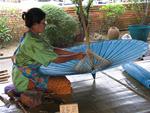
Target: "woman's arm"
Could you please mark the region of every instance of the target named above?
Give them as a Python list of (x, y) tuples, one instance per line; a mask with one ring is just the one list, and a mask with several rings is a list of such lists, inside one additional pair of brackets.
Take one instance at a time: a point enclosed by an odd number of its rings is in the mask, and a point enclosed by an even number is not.
[(58, 54), (59, 55), (69, 55), (74, 54), (76, 53), (65, 50), (61, 48), (56, 48), (55, 46), (54, 51), (54, 52)]
[(85, 53), (79, 52), (81, 53), (77, 53), (66, 55), (61, 55), (56, 58), (53, 62), (57, 63), (61, 63), (66, 62), (70, 60), (79, 60), (84, 58), (85, 57)]

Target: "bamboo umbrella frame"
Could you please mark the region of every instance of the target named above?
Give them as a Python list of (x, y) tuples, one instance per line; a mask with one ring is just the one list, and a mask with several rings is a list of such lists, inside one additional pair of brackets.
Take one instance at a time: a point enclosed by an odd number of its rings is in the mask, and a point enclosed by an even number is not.
[[(89, 58), (91, 66), (93, 69), (98, 68), (96, 67), (107, 66), (111, 64), (111, 62), (109, 60), (105, 59), (100, 56), (99, 56), (91, 51), (90, 48), (90, 39), (88, 29), (88, 24), (86, 27), (85, 19), (84, 15), (83, 10), (82, 0), (79, 0), (80, 14), (81, 18), (81, 22), (82, 22), (85, 35), (87, 48), (87, 55)], [(95, 57), (98, 61), (102, 62), (97, 66), (95, 66), (94, 63), (94, 59)], [(80, 63), (83, 63), (84, 62), (84, 58), (83, 61), (82, 59)]]

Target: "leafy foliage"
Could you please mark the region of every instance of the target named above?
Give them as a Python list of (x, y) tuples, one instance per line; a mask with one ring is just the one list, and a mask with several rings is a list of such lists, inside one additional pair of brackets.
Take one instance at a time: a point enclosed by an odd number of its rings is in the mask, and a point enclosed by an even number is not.
[(100, 8), (100, 11), (102, 11), (104, 16), (103, 20), (103, 24), (101, 30), (101, 32), (107, 31), (108, 28), (112, 26), (117, 26), (118, 23), (117, 23), (119, 16), (121, 16), (125, 11), (125, 6), (124, 6), (120, 4), (107, 4), (109, 5), (105, 5)]
[(0, 16), (4, 15), (7, 21), (7, 25), (11, 31), (10, 33), (13, 38), (12, 40), (18, 40), (23, 33), (24, 33), (25, 29), (26, 29), (24, 25), (24, 21), (22, 20), (21, 13), (19, 9), (14, 7), (15, 8), (9, 7), (0, 7), (1, 9), (0, 15), (2, 15)]
[(132, 3), (131, 4), (130, 11), (131, 9), (134, 13), (135, 11), (135, 18), (137, 21), (137, 23), (142, 24), (148, 24), (147, 21), (147, 20), (150, 16), (148, 15), (150, 4), (149, 0), (145, 0), (145, 3), (144, 0), (139, 0), (141, 1), (137, 0), (130, 0), (128, 1)]
[(64, 10), (59, 7), (52, 5), (44, 5), (43, 7), (42, 5), (42, 10), (45, 11), (45, 12), (47, 15), (46, 19), (47, 23), (45, 31), (43, 34), (44, 37), (45, 35), (45, 38), (49, 44), (50, 44), (54, 46), (61, 47), (65, 47), (71, 45), (74, 41), (74, 36), (77, 30), (77, 25), (78, 25), (76, 20), (70, 15), (65, 12), (64, 11)]
[(0, 41), (1, 45), (0, 46), (3, 47), (3, 43), (4, 44), (8, 42), (12, 39), (12, 37), (10, 33), (11, 31), (9, 27), (7, 25), (7, 20), (6, 22), (7, 18), (5, 17), (0, 17)]

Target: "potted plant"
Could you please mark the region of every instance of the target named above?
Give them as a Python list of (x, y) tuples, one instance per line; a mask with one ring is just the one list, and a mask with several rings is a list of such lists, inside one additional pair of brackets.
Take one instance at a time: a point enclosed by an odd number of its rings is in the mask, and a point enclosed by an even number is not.
[(148, 20), (149, 16), (148, 14), (150, 9), (149, 8), (150, 2), (147, 0), (145, 2), (141, 3), (137, 0), (132, 0), (131, 3), (131, 10), (134, 11), (135, 15), (135, 17), (137, 20), (137, 24), (131, 25), (128, 26), (128, 29), (132, 38), (134, 39), (141, 40), (146, 42), (149, 34), (150, 28), (149, 22)]

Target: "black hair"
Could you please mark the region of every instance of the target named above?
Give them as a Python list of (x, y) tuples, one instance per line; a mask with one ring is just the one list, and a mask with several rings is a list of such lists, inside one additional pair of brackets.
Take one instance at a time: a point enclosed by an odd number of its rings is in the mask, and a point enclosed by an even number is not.
[(41, 20), (45, 19), (46, 13), (45, 15), (45, 11), (44, 13), (40, 8), (33, 8), (29, 9), (27, 12), (23, 12), (22, 17), (22, 18), (25, 22), (25, 25), (29, 28), (31, 28), (34, 24), (38, 23), (38, 25), (41, 21)]

